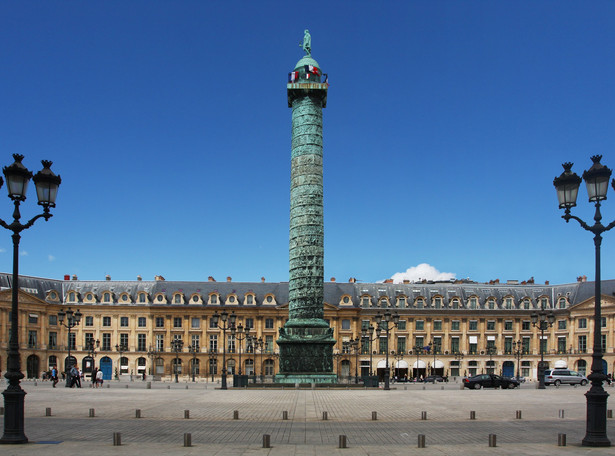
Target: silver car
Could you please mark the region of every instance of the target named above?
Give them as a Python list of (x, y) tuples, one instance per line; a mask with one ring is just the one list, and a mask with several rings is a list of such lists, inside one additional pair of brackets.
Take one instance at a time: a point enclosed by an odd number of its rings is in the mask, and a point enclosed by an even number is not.
[(544, 379), (545, 385), (552, 385), (558, 386), (561, 384), (568, 384), (572, 385), (579, 384), (582, 386), (586, 385), (588, 383), (588, 379), (582, 374), (566, 369), (545, 369), (545, 375)]

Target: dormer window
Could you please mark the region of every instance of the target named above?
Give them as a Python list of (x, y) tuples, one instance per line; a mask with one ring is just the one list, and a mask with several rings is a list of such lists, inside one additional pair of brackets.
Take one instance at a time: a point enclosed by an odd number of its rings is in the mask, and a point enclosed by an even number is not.
[(265, 299), (266, 303), (271, 304), (273, 303), (273, 297), (272, 295), (268, 295)]
[(472, 309), (476, 309), (478, 305), (478, 299), (475, 297), (471, 297), (470, 300), (470, 308)]
[(562, 297), (558, 299), (558, 306), (561, 310), (562, 309), (566, 308), (566, 298)]
[(70, 292), (68, 296), (68, 301), (71, 302), (76, 302), (76, 293), (74, 292)]
[(496, 305), (495, 300), (493, 299), (489, 299), (488, 302), (488, 309), (493, 310), (495, 309)]
[(246, 294), (246, 305), (253, 305), (254, 303), (254, 296), (252, 294), (248, 294), (247, 296)]
[(425, 302), (423, 298), (418, 298), (416, 301), (416, 307), (420, 309), (424, 308), (424, 302)]
[(397, 301), (398, 307), (405, 308), (407, 303), (406, 297), (404, 296), (400, 296)]
[(371, 303), (371, 301), (370, 297), (366, 296), (363, 296), (361, 299), (361, 306), (364, 307), (370, 307)]
[(145, 293), (139, 293), (139, 302), (141, 303), (145, 303), (147, 302), (147, 298)]
[(110, 303), (111, 301), (111, 294), (109, 292), (105, 292), (103, 295), (103, 302), (106, 303)]
[(175, 294), (173, 298), (174, 305), (175, 304), (181, 304), (182, 302), (182, 298), (181, 294)]
[(228, 302), (232, 304), (235, 303), (235, 297), (231, 295), (231, 296), (228, 297)]
[(436, 309), (440, 309), (442, 306), (442, 298), (440, 297), (435, 297), (433, 301), (434, 305), (434, 306)]
[(212, 294), (211, 296), (210, 294), (210, 303), (213, 304), (217, 304), (218, 302), (218, 296), (216, 294)]
[(452, 308), (454, 309), (458, 309), (459, 307), (459, 300), (458, 298), (454, 298), (452, 301)]

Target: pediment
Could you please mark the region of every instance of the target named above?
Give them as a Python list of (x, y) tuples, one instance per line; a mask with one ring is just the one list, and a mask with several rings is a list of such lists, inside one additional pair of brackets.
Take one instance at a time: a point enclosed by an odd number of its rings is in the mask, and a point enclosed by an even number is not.
[[(29, 293), (19, 289), (18, 294), (18, 301), (20, 305), (25, 304), (46, 305), (47, 303), (39, 298)], [(12, 302), (12, 289), (7, 289), (0, 291), (0, 302)]]
[[(594, 296), (588, 299), (570, 307), (569, 309), (572, 314), (589, 314), (593, 315), (594, 311)], [(606, 295), (601, 295), (601, 313), (603, 316), (615, 314), (615, 297)]]

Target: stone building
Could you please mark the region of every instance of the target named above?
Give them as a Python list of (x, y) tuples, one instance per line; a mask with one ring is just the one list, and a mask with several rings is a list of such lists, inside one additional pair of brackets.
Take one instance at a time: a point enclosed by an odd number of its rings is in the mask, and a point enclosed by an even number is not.
[[(211, 278), (203, 282), (166, 281), (160, 275), (153, 280), (114, 281), (109, 277), (101, 281), (78, 280), (76, 276), (58, 280), (24, 276), (20, 278), (20, 351), (23, 371), (28, 378), (38, 378), (54, 364), (61, 371), (66, 362), (68, 344), (75, 360), (87, 375), (94, 364), (102, 369), (106, 378), (146, 375), (150, 378), (170, 379), (176, 367), (181, 379), (218, 380), (222, 370), (224, 342), (229, 374), (237, 373), (241, 364), (242, 373), (270, 381), (279, 370), (279, 348), (275, 342), (288, 317), (288, 283), (257, 282), (253, 283), (234, 283), (231, 278), (218, 282)], [(324, 318), (331, 326), (336, 343), (334, 347), (334, 372), (343, 380), (351, 381), (372, 371), (382, 378), (388, 352), (392, 375), (410, 378), (434, 373), (453, 377), (491, 372), (535, 378), (542, 340), (545, 361), (552, 367), (564, 365), (573, 370), (589, 373), (593, 340), (593, 283), (581, 279), (577, 283), (558, 285), (540, 285), (532, 283), (365, 283), (328, 281), (324, 285)], [(602, 337), (605, 371), (612, 373), (615, 369), (615, 280), (606, 280), (602, 286)], [(11, 274), (0, 274), (0, 370), (6, 369), (6, 353), (10, 324)], [(261, 348), (214, 326), (212, 316), (225, 310), (236, 315), (238, 324), (250, 329), (249, 335), (263, 341)], [(361, 329), (374, 325), (374, 317), (386, 311), (397, 312), (400, 317), (398, 326), (392, 329), (388, 338), (369, 331), (373, 343), (362, 337)], [(544, 332), (544, 339), (531, 320), (531, 315), (543, 308), (554, 315), (554, 324)], [(58, 320), (58, 312), (69, 308), (82, 312), (81, 322), (69, 332)], [(183, 340), (183, 349), (176, 354), (170, 347), (173, 339)], [(100, 341), (92, 359), (88, 352), (89, 340)]]

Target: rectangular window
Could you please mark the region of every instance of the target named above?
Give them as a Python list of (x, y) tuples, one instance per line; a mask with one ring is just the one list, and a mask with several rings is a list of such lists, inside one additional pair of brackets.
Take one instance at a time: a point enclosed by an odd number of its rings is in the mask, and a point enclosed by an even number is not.
[(528, 337), (524, 337), (522, 340), (522, 353), (525, 354), (529, 354), (530, 350), (530, 338)]
[(407, 323), (406, 320), (401, 320), (398, 322), (397, 329), (401, 331), (405, 331), (407, 327)]
[(235, 353), (236, 342), (235, 337), (234, 335), (228, 335), (227, 338), (227, 352), (230, 353)]
[(36, 314), (29, 314), (28, 317), (28, 323), (31, 324), (37, 324), (38, 322), (38, 315)]
[(164, 334), (157, 334), (156, 337), (156, 350), (160, 352), (164, 352), (165, 350), (165, 338)]
[(182, 317), (174, 317), (173, 320), (173, 327), (176, 328), (181, 328), (182, 326)]
[(601, 348), (604, 354), (606, 351), (607, 335), (605, 334), (601, 334)]
[(351, 328), (351, 324), (350, 319), (342, 319), (341, 322), (341, 329), (344, 330), (350, 330)]
[(253, 295), (250, 294), (246, 296), (246, 304), (248, 305), (252, 305), (254, 303), (254, 299)]
[(272, 318), (266, 318), (265, 321), (265, 329), (273, 329), (274, 327), (274, 319)]
[(415, 330), (420, 331), (424, 330), (424, 321), (422, 320), (417, 320), (415, 324)]
[(513, 321), (509, 320), (508, 320), (504, 322), (504, 330), (508, 331), (512, 331), (513, 329)]
[(53, 326), (57, 325), (57, 315), (53, 314), (54, 315), (49, 315), (49, 325), (51, 325)]
[(73, 331), (69, 336), (69, 345), (71, 349), (72, 350), (76, 350), (76, 335)]
[(531, 322), (529, 321), (524, 320), (523, 322), (522, 320), (522, 331), (529, 331), (531, 328)]
[(404, 354), (406, 351), (406, 337), (398, 337), (397, 342), (397, 353), (400, 354)]
[(200, 349), (200, 335), (196, 334), (192, 334), (191, 337), (191, 347), (196, 348), (198, 352)]
[(129, 321), (128, 317), (120, 317), (120, 326), (123, 327), (128, 327), (129, 325)]
[(606, 317), (601, 317), (601, 328), (606, 328), (607, 326), (607, 321)]
[(198, 317), (192, 317), (191, 320), (191, 328), (196, 329), (200, 328), (200, 323), (201, 319)]
[(218, 329), (218, 327), (215, 323), (215, 321), (213, 318), (209, 320), (209, 328), (212, 329)]
[(558, 353), (562, 354), (567, 352), (566, 336), (559, 336), (558, 339)]
[(540, 346), (543, 354), (547, 353), (548, 351), (548, 340), (546, 335), (545, 338), (540, 340)]
[(111, 317), (109, 316), (104, 316), (103, 319), (102, 326), (105, 327), (110, 327), (111, 325)]
[(128, 347), (128, 334), (120, 334), (120, 343), (119, 341), (120, 346), (125, 347), (127, 351)]
[(379, 340), (379, 354), (386, 354), (388, 350), (388, 342), (386, 337), (380, 337)]
[(419, 351), (420, 352), (424, 351), (423, 350), (424, 344), (424, 337), (422, 336), (418, 336), (416, 337), (415, 338), (415, 345), (414, 349)]
[(165, 324), (165, 318), (160, 316), (157, 316), (155, 319), (155, 324), (156, 328), (164, 328)]
[(442, 306), (442, 299), (441, 297), (438, 297), (434, 298), (434, 306), (436, 309), (440, 309)]
[(468, 330), (471, 331), (477, 331), (478, 329), (478, 321), (476, 320), (470, 320)]
[(144, 293), (140, 293), (139, 296), (139, 303), (145, 303), (146, 301), (146, 295)]
[(495, 323), (497, 322), (490, 320), (492, 321), (487, 321), (487, 324), (486, 329), (489, 331), (494, 331), (495, 329)]
[(94, 334), (89, 332), (84, 334), (84, 340), (85, 344), (84, 346), (86, 350), (89, 348), (94, 338)]
[(507, 354), (511, 354), (512, 352), (512, 348), (513, 338), (511, 337), (505, 337), (504, 344), (504, 353)]
[(37, 331), (28, 331), (28, 348), (37, 348)]
[(218, 351), (218, 336), (214, 334), (210, 334), (212, 335), (209, 335), (209, 353), (217, 353)]
[(88, 327), (92, 327), (93, 325), (93, 316), (86, 316), (85, 319), (85, 326)]
[(459, 337), (452, 337), (451, 340), (451, 349), (452, 353), (459, 353)]
[(138, 334), (137, 337), (137, 351), (139, 351), (143, 352), (147, 350), (146, 338), (146, 334)]
[(147, 321), (146, 317), (138, 317), (138, 327), (146, 327), (147, 325)]
[(442, 329), (442, 320), (435, 320), (433, 324), (433, 327), (434, 331), (441, 331)]
[(441, 337), (434, 337), (433, 340), (433, 346), (431, 347), (432, 353), (433, 354), (439, 354), (441, 353), (442, 343)]
[(451, 331), (459, 331), (460, 329), (460, 321), (458, 320), (454, 320), (452, 321), (451, 322)]
[(266, 336), (265, 337), (265, 349), (266, 353), (272, 353), (274, 348), (273, 345), (274, 344), (272, 335), (268, 335)]
[(558, 320), (558, 329), (561, 330), (565, 330), (567, 326), (567, 324), (566, 320)]
[[(252, 318), (246, 318), (244, 327), (247, 329), (254, 329), (254, 319)], [(251, 296), (250, 294), (249, 296)]]
[(209, 374), (212, 375), (217, 375), (217, 361), (215, 358), (209, 360)]
[(102, 336), (102, 345), (101, 349), (104, 351), (110, 351), (111, 349), (111, 334), (109, 333), (103, 333)]
[(587, 327), (587, 319), (585, 318), (579, 318), (578, 321), (578, 328), (581, 329), (586, 329)]
[(57, 347), (57, 333), (55, 332), (49, 332), (49, 339), (48, 348), (52, 349)]

